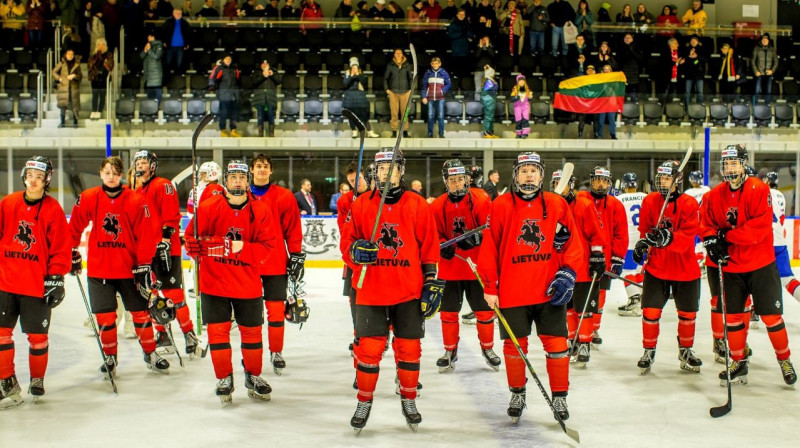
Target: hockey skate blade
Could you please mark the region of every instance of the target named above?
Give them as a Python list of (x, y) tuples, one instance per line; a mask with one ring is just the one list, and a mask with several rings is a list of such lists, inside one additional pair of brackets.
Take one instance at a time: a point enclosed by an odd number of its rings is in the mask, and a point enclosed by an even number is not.
[(8, 410), (19, 406), (23, 404), (24, 400), (20, 394), (16, 393), (5, 398), (0, 402), (0, 411)]
[(273, 368), (273, 370), (276, 375), (281, 376), (282, 374), (282, 368)]
[(495, 371), (499, 371), (500, 370), (500, 366), (495, 366), (491, 364), (488, 363), (488, 361), (487, 361), (487, 365)]
[(255, 391), (248, 389), (248, 396), (256, 400), (264, 401), (268, 401), (272, 400), (270, 394), (266, 394), (260, 395), (255, 392)]
[(219, 397), (222, 407), (227, 407), (231, 405), (232, 403), (232, 395), (220, 395)]
[(149, 364), (147, 364), (147, 367), (150, 371), (164, 375), (169, 375), (170, 373), (169, 369), (159, 370)]
[(686, 363), (680, 363), (680, 368), (685, 371), (693, 373), (700, 373), (700, 371), (701, 371), (699, 366), (695, 367), (690, 365)]
[(726, 415), (731, 412), (732, 406), (730, 402), (729, 402), (724, 405), (710, 408), (709, 413), (712, 418), (718, 418)]
[(651, 372), (651, 368), (647, 367), (649, 368), (640, 368), (640, 375), (646, 375)]
[(175, 350), (174, 346), (160, 346), (162, 347), (157, 347), (156, 352), (157, 353), (162, 356), (175, 354)]
[(444, 373), (448, 373), (453, 371), (455, 369), (455, 365), (453, 364), (449, 365), (451, 366), (443, 367), (439, 367), (438, 369), (440, 374)]
[(354, 435), (355, 436), (357, 437), (360, 436), (361, 432), (362, 432), (363, 428), (357, 428), (353, 427)]
[(587, 363), (588, 362), (584, 362), (576, 361), (575, 364), (575, 366), (582, 369), (586, 369)]
[(408, 427), (415, 433), (418, 432), (418, 423), (407, 423)]
[[(733, 379), (730, 380), (731, 385), (737, 384), (741, 384), (745, 385), (748, 384), (748, 380), (746, 375)], [(727, 385), (727, 381), (726, 379), (722, 379), (721, 381), (720, 379), (720, 386), (722, 387), (726, 387)]]
[(520, 417), (511, 417), (511, 421), (512, 425), (517, 425), (520, 419)]

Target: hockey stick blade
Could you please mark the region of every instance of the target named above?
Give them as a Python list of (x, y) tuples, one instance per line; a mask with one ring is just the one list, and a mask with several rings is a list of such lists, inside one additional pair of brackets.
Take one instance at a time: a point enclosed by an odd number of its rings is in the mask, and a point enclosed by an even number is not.
[(720, 266), (719, 273), (719, 284), (720, 290), (719, 300), (721, 303), (723, 331), (723, 337), (725, 349), (725, 367), (727, 391), (727, 402), (725, 405), (711, 408), (709, 412), (712, 418), (718, 418), (728, 414), (732, 409), (732, 387), (730, 373), (730, 354), (727, 325), (728, 325), (725, 291), (724, 274)]
[(357, 128), (358, 132), (364, 132), (366, 128), (363, 122), (356, 116), (354, 112), (348, 109), (342, 109), (342, 115), (348, 120), (350, 124)]
[(689, 160), (691, 157), (693, 151), (693, 147), (691, 144), (687, 149), (683, 159), (678, 169), (678, 173), (682, 173)]
[(713, 418), (718, 418), (726, 415), (732, 411), (732, 405), (730, 401), (724, 405), (710, 408), (710, 416)]
[(571, 162), (567, 162), (562, 169), (561, 179), (559, 181), (556, 187), (553, 191), (553, 193), (561, 195), (567, 187), (572, 176), (574, 171), (574, 166)]

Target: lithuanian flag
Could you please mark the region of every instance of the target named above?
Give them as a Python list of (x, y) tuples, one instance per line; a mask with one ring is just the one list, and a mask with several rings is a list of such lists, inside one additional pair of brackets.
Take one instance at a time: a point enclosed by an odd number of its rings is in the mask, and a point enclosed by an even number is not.
[(555, 95), (554, 108), (576, 113), (590, 114), (597, 113), (616, 113), (623, 109), (626, 78), (623, 72), (612, 72), (574, 77), (563, 81), (559, 83), (559, 90)]

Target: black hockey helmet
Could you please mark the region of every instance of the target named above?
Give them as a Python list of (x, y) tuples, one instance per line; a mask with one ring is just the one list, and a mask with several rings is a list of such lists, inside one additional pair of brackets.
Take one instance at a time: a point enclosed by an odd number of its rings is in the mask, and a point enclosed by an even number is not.
[(777, 172), (771, 171), (767, 173), (766, 174), (764, 180), (769, 186), (770, 188), (777, 189), (779, 184), (779, 176)]
[(481, 166), (477, 165), (471, 165), (469, 168), (471, 185), (478, 188), (482, 188), (483, 180), (483, 170)]
[(693, 186), (698, 185), (702, 185), (704, 178), (702, 171), (696, 170), (690, 172), (688, 177), (689, 181)]
[(681, 177), (678, 171), (680, 164), (674, 160), (670, 160), (662, 163), (657, 169), (654, 185), (654, 190), (658, 192), (665, 197), (669, 195), (674, 186), (680, 182)]
[(754, 167), (750, 165), (746, 165), (745, 168), (745, 174), (749, 177), (754, 177), (758, 174)]
[(33, 169), (41, 171), (45, 173), (44, 184), (45, 191), (48, 191), (52, 179), (53, 165), (49, 158), (42, 156), (34, 156), (27, 160), (25, 165), (22, 169), (20, 175), (23, 185), (27, 185), (25, 181), (26, 174), (29, 169)]
[[(151, 175), (155, 175), (158, 165), (158, 158), (155, 152), (148, 150), (141, 150), (134, 153), (133, 163), (134, 169), (137, 160), (142, 159), (148, 160)], [(136, 177), (142, 176), (145, 172), (137, 170), (135, 173)]]
[[(442, 168), (442, 177), (447, 193), (451, 196), (459, 198), (464, 196), (467, 194), (469, 187), (469, 181), (467, 177), (466, 168), (460, 160), (456, 159), (449, 159), (444, 162)], [(453, 176), (460, 187), (453, 189), (450, 188), (448, 181)]]
[[(612, 176), (610, 170), (603, 166), (595, 166), (592, 170), (590, 174), (590, 191), (596, 195), (602, 196), (607, 194), (611, 186), (612, 182)], [(594, 186), (594, 179), (604, 179), (608, 181), (608, 185), (605, 189), (598, 187)]]
[(622, 185), (623, 189), (633, 188), (634, 189), (638, 188), (639, 180), (638, 175), (634, 172), (628, 172), (622, 175)]
[(308, 307), (305, 300), (301, 298), (297, 298), (292, 304), (288, 300), (285, 305), (285, 318), (289, 323), (298, 324), (302, 324), (306, 322), (310, 314), (310, 307)]
[[(513, 172), (513, 186), (515, 187), (516, 191), (524, 195), (536, 195), (542, 188), (545, 166), (540, 156), (535, 152), (526, 151), (519, 153), (514, 163)], [(540, 177), (538, 182), (526, 182), (520, 183), (518, 177), (520, 168), (527, 165), (532, 165), (538, 168)]]
[(154, 322), (160, 325), (165, 325), (175, 319), (176, 315), (176, 309), (172, 300), (166, 297), (161, 296), (157, 294), (152, 294), (148, 304), (148, 311)]
[(729, 145), (722, 151), (720, 172), (724, 180), (730, 183), (733, 188), (737, 188), (743, 184), (746, 178), (746, 173), (745, 168), (749, 159), (749, 154), (746, 148), (743, 144), (738, 144), (734, 145)]

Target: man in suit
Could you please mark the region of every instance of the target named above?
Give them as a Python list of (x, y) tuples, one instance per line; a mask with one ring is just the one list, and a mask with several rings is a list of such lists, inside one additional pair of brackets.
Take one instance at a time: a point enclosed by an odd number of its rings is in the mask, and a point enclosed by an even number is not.
[(496, 199), (498, 195), (497, 189), (499, 180), (499, 174), (497, 170), (490, 170), (488, 177), (488, 181), (483, 185), (483, 189), (487, 192), (492, 200)]
[(300, 191), (296, 192), (294, 195), (300, 210), (300, 215), (316, 215), (318, 211), (317, 205), (315, 197), (311, 193), (311, 181), (308, 179), (302, 179), (301, 184)]

